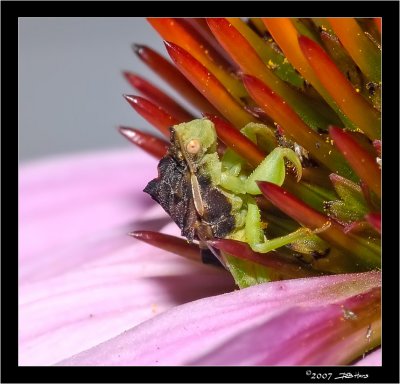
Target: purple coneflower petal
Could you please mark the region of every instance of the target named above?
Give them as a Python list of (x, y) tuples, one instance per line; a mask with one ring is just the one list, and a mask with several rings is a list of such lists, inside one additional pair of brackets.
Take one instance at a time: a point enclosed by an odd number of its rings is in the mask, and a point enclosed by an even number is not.
[(353, 365), (358, 366), (381, 366), (382, 364), (382, 352), (381, 348), (378, 348), (378, 349), (370, 353), (365, 357), (361, 359), (356, 363)]
[[(54, 159), (21, 166), (19, 173), (19, 216), (20, 230), (19, 235), (20, 283), (35, 280), (53, 273), (58, 269), (63, 272), (73, 262), (65, 256), (65, 252), (86, 243), (88, 247), (92, 243), (111, 238), (117, 234), (128, 232), (132, 227), (132, 222), (154, 205), (141, 191), (143, 185), (138, 185), (138, 181), (148, 175), (156, 175), (155, 165), (157, 161), (144, 154), (127, 151), (92, 154)], [(82, 256), (87, 260), (92, 255), (86, 254)], [(132, 170), (135, 170), (135, 177), (132, 177)]]
[[(332, 330), (323, 331), (342, 321), (352, 321), (352, 317), (358, 314), (349, 312), (349, 319), (344, 318), (346, 307), (372, 297), (376, 302), (380, 284), (380, 273), (376, 272), (341, 275), (283, 281), (259, 285), (219, 296), (206, 298), (174, 308), (96, 347), (61, 362), (60, 365), (294, 365), (343, 364), (342, 355), (346, 355), (345, 347), (339, 342), (332, 347), (326, 345), (327, 336), (332, 335)], [(368, 332), (368, 326), (359, 329), (357, 336)], [(354, 333), (347, 336), (355, 344)], [(336, 339), (342, 341), (340, 331)]]
[(19, 198), (20, 203), (19, 310), (19, 365), (49, 365), (103, 342), (172, 307), (197, 299), (230, 291), (234, 288), (232, 278), (222, 270), (191, 262), (133, 239), (126, 234), (132, 230), (141, 229), (162, 230), (167, 233), (177, 234), (178, 229), (165, 215), (164, 211), (141, 192), (146, 182), (156, 172), (156, 160), (141, 152), (129, 150), (63, 158), (21, 167)]

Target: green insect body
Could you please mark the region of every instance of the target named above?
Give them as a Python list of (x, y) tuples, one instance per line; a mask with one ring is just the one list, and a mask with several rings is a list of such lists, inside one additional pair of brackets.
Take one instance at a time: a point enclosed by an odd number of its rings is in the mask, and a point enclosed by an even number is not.
[[(262, 194), (255, 181), (266, 181), (282, 185), (285, 178), (285, 159), (289, 160), (295, 167), (298, 179), (301, 178), (302, 168), (301, 163), (294, 151), (288, 148), (275, 148), (252, 172), (248, 171), (246, 162), (231, 150), (227, 149), (220, 160), (217, 151), (217, 136), (213, 123), (206, 119), (199, 119), (177, 125), (171, 128), (171, 147), (166, 156), (160, 161), (158, 178), (151, 181), (145, 189), (170, 215), (182, 230), (182, 234), (190, 241), (194, 239), (202, 241), (215, 237), (220, 237), (247, 242), (254, 251), (264, 253), (289, 244), (298, 244), (297, 248), (301, 248), (306, 239), (316, 238), (312, 231), (303, 227), (289, 234), (273, 239), (266, 239), (263, 229), (266, 225), (262, 221), (260, 211), (253, 196)], [(254, 140), (252, 126), (248, 125), (241, 130), (243, 134)], [(257, 124), (256, 129), (260, 129), (260, 124)]]

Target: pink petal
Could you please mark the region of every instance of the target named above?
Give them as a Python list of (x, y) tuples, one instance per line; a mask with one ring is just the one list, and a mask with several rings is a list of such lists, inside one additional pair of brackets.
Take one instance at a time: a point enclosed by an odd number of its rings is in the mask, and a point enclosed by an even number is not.
[(353, 365), (358, 366), (382, 366), (382, 352), (381, 348), (378, 348), (378, 349), (370, 353)]
[[(74, 257), (74, 261), (65, 257), (65, 249), (72, 249), (83, 242), (90, 244), (106, 237), (113, 237), (121, 231), (125, 233), (132, 228), (132, 223), (154, 204), (142, 191), (148, 177), (156, 174), (156, 162), (150, 157), (137, 151), (121, 151), (56, 158), (20, 167), (19, 182), (19, 221), (20, 225), (19, 242), (20, 276), (23, 282), (35, 280), (63, 270), (82, 260)], [(110, 232), (110, 227), (115, 230)]]
[(148, 156), (137, 151), (127, 151), (68, 157), (23, 167), (20, 173), (20, 206), (19, 307), (19, 365), (49, 365), (96, 345), (174, 306), (204, 297), (233, 290), (232, 278), (222, 270), (191, 262), (132, 239), (126, 234), (133, 229), (163, 229), (165, 233), (176, 234), (180, 231), (168, 218), (163, 210), (141, 191), (148, 180), (155, 176), (157, 163)]
[[(318, 338), (324, 335), (324, 327), (333, 320), (337, 321), (339, 316), (343, 317), (343, 303), (350, 305), (380, 285), (380, 272), (371, 272), (360, 274), (338, 275), (323, 277), (292, 280), (263, 284), (220, 296), (207, 298), (176, 307), (141, 324), (117, 337), (91, 349), (61, 362), (60, 365), (253, 365), (340, 364), (341, 356), (331, 356), (333, 361), (328, 361), (311, 350), (318, 351)], [(315, 327), (323, 332), (313, 337)], [(297, 340), (305, 344), (298, 345)]]
[[(378, 292), (370, 291), (360, 295), (332, 304), (303, 308), (296, 306), (278, 314), (273, 318), (259, 325), (247, 330), (232, 338), (211, 352), (191, 362), (195, 365), (285, 365), (289, 366), (296, 365), (339, 365), (349, 362), (349, 356), (359, 353), (364, 347), (359, 348), (359, 339), (367, 339), (368, 327), (355, 328), (351, 334), (345, 337), (344, 330), (341, 326), (345, 321), (353, 327), (354, 319), (345, 319), (344, 308), (348, 308), (352, 301), (363, 300), (368, 296), (381, 300)], [(365, 306), (373, 301), (365, 300)], [(262, 342), (255, 343), (255, 339)], [(264, 348), (267, 343), (269, 348)]]

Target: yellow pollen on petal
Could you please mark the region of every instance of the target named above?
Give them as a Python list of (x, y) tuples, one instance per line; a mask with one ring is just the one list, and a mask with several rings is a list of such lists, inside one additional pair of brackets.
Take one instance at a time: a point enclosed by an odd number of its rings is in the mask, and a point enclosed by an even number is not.
[(272, 69), (274, 69), (279, 65), (275, 64), (271, 59), (268, 61), (268, 67)]

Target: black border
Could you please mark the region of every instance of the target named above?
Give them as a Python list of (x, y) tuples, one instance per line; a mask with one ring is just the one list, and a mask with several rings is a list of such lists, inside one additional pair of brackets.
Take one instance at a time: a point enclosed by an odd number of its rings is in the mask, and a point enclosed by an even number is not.
[[(6, 218), (3, 222), (2, 262), (2, 323), (1, 328), (2, 382), (211, 382), (306, 382), (313, 381), (305, 373), (309, 367), (152, 367), (18, 367), (17, 347), (18, 317), (18, 257), (18, 103), (17, 95), (18, 75), (18, 17), (54, 17), (149, 17), (176, 16), (185, 17), (228, 16), (297, 16), (317, 17), (328, 13), (332, 16), (383, 17), (383, 48), (385, 53), (383, 63), (383, 137), (384, 155), (383, 190), (385, 198), (383, 205), (383, 325), (383, 367), (333, 367), (328, 369), (323, 367), (309, 368), (314, 372), (346, 372), (368, 374), (368, 379), (358, 379), (354, 382), (398, 383), (399, 339), (399, 288), (398, 207), (399, 191), (398, 186), (399, 120), (398, 116), (399, 94), (399, 5), (398, 1), (362, 2), (221, 2), (123, 2), (3, 2), (1, 4), (2, 58), (2, 176), (3, 180), (2, 207)], [(394, 230), (393, 239), (389, 234), (390, 229)]]

